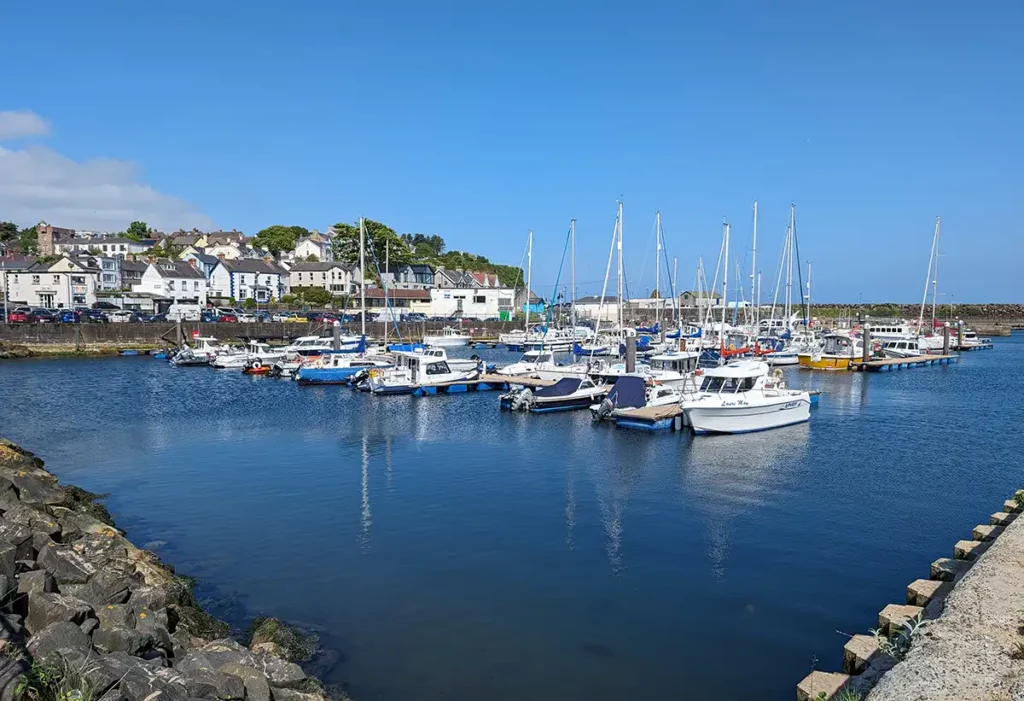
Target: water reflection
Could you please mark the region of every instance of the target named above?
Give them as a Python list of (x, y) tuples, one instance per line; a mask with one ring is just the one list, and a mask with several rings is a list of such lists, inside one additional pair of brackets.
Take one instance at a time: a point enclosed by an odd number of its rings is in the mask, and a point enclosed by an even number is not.
[(370, 545), (370, 527), (372, 522), (369, 489), (369, 436), (365, 431), (362, 438), (361, 451), (361, 530), (360, 545), (365, 551)]

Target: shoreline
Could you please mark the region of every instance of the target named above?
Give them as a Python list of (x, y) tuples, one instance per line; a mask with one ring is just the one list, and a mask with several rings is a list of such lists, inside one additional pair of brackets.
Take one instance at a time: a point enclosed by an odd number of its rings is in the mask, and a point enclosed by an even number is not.
[(181, 575), (150, 551), (134, 546), (117, 527), (97, 496), (72, 485), (61, 485), (32, 452), (0, 438), (0, 671), (0, 697), (10, 700), (31, 691), (38, 696), (68, 694), (108, 701), (152, 701), (158, 691), (162, 701), (186, 701), (191, 698), (262, 701), (323, 701), (348, 698), (342, 690), (329, 694), (320, 680), (306, 674), (298, 663), (315, 659), (317, 639), (272, 618), (257, 617), (247, 630), (248, 647), (230, 637), (230, 625), (204, 611), (193, 595), (194, 579)]

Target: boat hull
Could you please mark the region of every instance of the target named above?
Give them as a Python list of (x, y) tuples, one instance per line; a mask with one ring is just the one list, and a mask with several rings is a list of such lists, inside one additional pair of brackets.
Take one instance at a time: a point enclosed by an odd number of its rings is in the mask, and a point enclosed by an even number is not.
[(455, 336), (424, 336), (424, 345), (428, 346), (445, 347), (463, 347), (469, 345), (470, 337), (466, 336), (461, 337)]
[(688, 423), (696, 434), (732, 434), (756, 432), (773, 429), (809, 421), (811, 401), (805, 393), (770, 403), (759, 403), (751, 405), (721, 406), (690, 406), (684, 402), (683, 409)]
[(784, 351), (782, 352), (774, 352), (762, 355), (763, 359), (771, 366), (787, 366), (798, 365), (800, 362), (798, 354)]
[(798, 362), (801, 368), (824, 370), (848, 370), (852, 363), (856, 362), (856, 359), (849, 356), (816, 355), (806, 354), (800, 354), (798, 357)]
[(349, 367), (325, 368), (301, 367), (296, 372), (296, 381), (300, 384), (344, 384), (348, 382), (350, 378), (367, 368), (364, 366), (351, 366)]

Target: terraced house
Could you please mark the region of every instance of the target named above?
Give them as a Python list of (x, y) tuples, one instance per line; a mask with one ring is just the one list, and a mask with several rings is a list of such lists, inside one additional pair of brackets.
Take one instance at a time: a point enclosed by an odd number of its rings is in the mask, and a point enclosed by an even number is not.
[(164, 311), (171, 303), (197, 304), (205, 307), (207, 300), (207, 281), (202, 272), (188, 262), (177, 260), (160, 260), (149, 263), (138, 284), (132, 286), (132, 292), (152, 294), (159, 310)]
[(11, 303), (53, 309), (65, 309), (77, 306), (91, 305), (96, 302), (96, 293), (99, 283), (100, 270), (94, 259), (87, 257), (75, 258), (63, 257), (51, 263), (34, 263), (26, 269), (7, 273), (6, 278), (8, 293)]
[(271, 261), (246, 259), (231, 260), (221, 259), (210, 275), (210, 296), (239, 300), (254, 299), (258, 302), (266, 302), (272, 299), (278, 299), (287, 292), (287, 285), (289, 278), (288, 271)]
[(289, 290), (299, 287), (320, 287), (329, 291), (334, 296), (342, 296), (356, 294), (362, 279), (358, 268), (337, 262), (300, 262), (292, 265), (289, 274)]

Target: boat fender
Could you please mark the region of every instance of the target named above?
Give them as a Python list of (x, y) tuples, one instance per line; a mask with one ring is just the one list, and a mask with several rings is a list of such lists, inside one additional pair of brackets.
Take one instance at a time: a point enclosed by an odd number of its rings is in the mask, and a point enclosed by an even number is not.
[(470, 356), (471, 361), (472, 360), (477, 361), (481, 360), (480, 356), (476, 355), (478, 354), (474, 354)]

